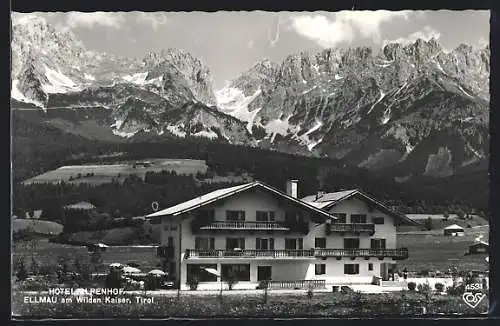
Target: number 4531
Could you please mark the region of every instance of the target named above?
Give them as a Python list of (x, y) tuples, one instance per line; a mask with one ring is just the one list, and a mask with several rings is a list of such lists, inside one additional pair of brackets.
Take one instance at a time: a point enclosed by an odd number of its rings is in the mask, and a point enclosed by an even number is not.
[(482, 290), (483, 288), (482, 284), (480, 283), (475, 283), (471, 284), (467, 284), (465, 287), (466, 290)]

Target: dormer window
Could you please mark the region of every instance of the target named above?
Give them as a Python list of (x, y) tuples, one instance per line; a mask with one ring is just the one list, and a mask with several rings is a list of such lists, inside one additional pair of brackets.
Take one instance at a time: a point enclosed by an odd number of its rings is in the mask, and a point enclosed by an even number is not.
[(377, 225), (384, 224), (384, 217), (374, 217), (372, 218), (373, 224), (379, 224)]

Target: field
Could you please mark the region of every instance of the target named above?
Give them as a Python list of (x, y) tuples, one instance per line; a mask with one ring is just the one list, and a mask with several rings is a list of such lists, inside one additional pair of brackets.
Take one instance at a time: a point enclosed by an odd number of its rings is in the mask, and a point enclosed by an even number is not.
[(420, 231), (425, 228), (425, 224), (428, 217), (430, 217), (432, 221), (432, 232), (438, 233), (442, 233), (443, 228), (450, 225), (456, 224), (461, 226), (464, 228), (468, 228), (468, 226), (475, 227), (488, 225), (488, 221), (484, 218), (476, 215), (472, 215), (471, 219), (461, 219), (457, 218), (455, 214), (450, 214), (449, 218), (445, 221), (443, 215), (439, 214), (407, 214), (407, 216), (420, 224), (419, 226), (398, 226), (398, 232), (409, 232)]
[(409, 271), (436, 270), (443, 272), (447, 271), (451, 264), (457, 266), (459, 270), (473, 270), (484, 271), (489, 269), (489, 265), (485, 260), (486, 254), (465, 255), (469, 245), (473, 244), (475, 240), (478, 236), (483, 235), (484, 242), (488, 240), (489, 226), (481, 226), (469, 229), (465, 229), (465, 235), (461, 237), (443, 236), (441, 230), (426, 231), (406, 233), (398, 233), (397, 238), (398, 246), (409, 248), (409, 259), (398, 262), (398, 268), (402, 269), (406, 267)]
[(12, 220), (11, 226), (12, 228), (12, 233), (20, 230), (29, 228), (33, 231), (38, 234), (57, 235), (63, 231), (63, 225), (54, 222), (41, 220), (27, 219), (16, 219), (18, 218)]
[(427, 303), (423, 294), (412, 292), (406, 292), (404, 298), (401, 293), (375, 294), (341, 293), (315, 293), (311, 296), (307, 296), (305, 291), (298, 291), (294, 294), (273, 294), (271, 290), (265, 299), (263, 291), (259, 293), (240, 295), (236, 294), (232, 295), (226, 294), (221, 298), (216, 295), (204, 295), (202, 301), (198, 295), (183, 293), (180, 298), (163, 296), (154, 298), (154, 302), (147, 304), (136, 303), (135, 296), (123, 294), (120, 298), (128, 298), (130, 303), (117, 304), (107, 303), (76, 303), (74, 297), (71, 303), (55, 303), (35, 304), (23, 303), (23, 294), (18, 292), (13, 296), (12, 311), (15, 316), (21, 316), (38, 318), (49, 317), (53, 318), (130, 317), (134, 318), (149, 317), (169, 317), (192, 318), (215, 317), (259, 317), (270, 318), (277, 317), (286, 318), (309, 317), (372, 317), (376, 315), (397, 316), (409, 316), (422, 315), (424, 305), (427, 317), (453, 314), (466, 316), (486, 314), (488, 307), (488, 300), (484, 300), (474, 309), (467, 306), (460, 296), (433, 295)]
[[(145, 165), (141, 164), (133, 164), (137, 162), (130, 161), (113, 164), (78, 165), (64, 166), (47, 172), (32, 178), (24, 181), (23, 184), (27, 185), (35, 183), (58, 183), (62, 181), (69, 183), (87, 183), (96, 185), (110, 182), (114, 179), (121, 181), (128, 176), (134, 174), (144, 179), (146, 172), (174, 171), (179, 174), (188, 174), (205, 173), (208, 167), (203, 160), (177, 159), (147, 159), (139, 162), (149, 162)], [(76, 178), (80, 174), (82, 178)], [(92, 176), (87, 176), (87, 174), (92, 174)]]
[[(12, 247), (12, 251), (13, 261), (24, 256), (28, 269), (32, 255), (37, 260), (38, 264), (43, 265), (56, 264), (60, 258), (65, 258), (69, 260), (73, 260), (77, 257), (88, 257), (89, 254), (86, 246), (76, 246), (52, 243), (45, 239), (39, 240), (35, 250), (30, 246), (23, 245), (22, 243), (15, 243)], [(103, 269), (110, 264), (116, 262), (124, 264), (131, 262), (138, 263), (141, 270), (146, 271), (156, 268), (160, 261), (156, 256), (156, 247), (138, 246), (117, 246), (115, 247), (109, 247), (102, 255), (102, 259)]]

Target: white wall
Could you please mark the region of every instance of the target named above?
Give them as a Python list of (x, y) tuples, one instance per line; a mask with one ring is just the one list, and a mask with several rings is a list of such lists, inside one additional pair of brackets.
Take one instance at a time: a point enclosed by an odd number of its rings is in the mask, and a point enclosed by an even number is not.
[[(274, 249), (285, 249), (285, 238), (303, 238), (303, 249), (309, 249), (314, 248), (315, 238), (323, 237), (327, 239), (327, 248), (344, 248), (344, 237), (357, 237), (349, 234), (342, 236), (338, 233), (326, 234), (326, 223), (317, 224), (311, 221), (308, 214), (304, 214), (304, 219), (309, 222), (310, 232), (306, 235), (301, 233), (287, 234), (283, 232), (275, 232), (271, 234), (264, 232), (256, 232), (252, 234), (240, 232), (231, 233), (223, 232), (192, 235), (191, 224), (194, 215), (188, 212), (181, 221), (181, 217), (171, 218), (164, 218), (161, 225), (162, 231), (161, 237), (162, 245), (167, 245), (167, 240), (170, 235), (175, 238), (175, 260), (178, 261), (180, 245), (182, 262), (181, 273), (181, 284), (184, 288), (187, 277), (186, 263), (207, 264), (218, 264), (220, 270), (220, 263), (251, 263), (251, 282), (257, 282), (257, 266), (272, 266), (272, 275), (274, 280), (325, 279), (330, 283), (341, 282), (352, 282), (356, 280), (360, 282), (370, 282), (374, 274), (380, 277), (380, 267), (383, 262), (396, 262), (389, 258), (382, 260), (375, 258), (366, 260), (362, 257), (357, 257), (354, 261), (347, 257), (338, 260), (334, 257), (329, 257), (325, 260), (321, 259), (293, 259), (287, 260), (273, 259), (263, 260), (223, 259), (209, 258), (184, 260), (185, 249), (195, 249), (195, 237), (213, 237), (215, 241), (215, 249), (226, 249), (226, 237), (245, 237), (245, 249), (256, 249), (256, 238), (274, 238)], [(222, 221), (226, 219), (226, 210), (246, 210), (246, 221), (256, 221), (256, 211), (275, 211), (275, 221), (284, 221), (286, 208), (270, 194), (257, 189), (255, 192), (248, 192), (236, 195), (218, 203), (214, 204), (215, 220)], [(384, 217), (384, 225), (375, 225), (375, 234), (371, 236), (367, 234), (360, 234), (360, 248), (370, 248), (370, 238), (386, 238), (386, 248), (396, 248), (396, 229), (393, 218), (377, 210), (370, 211), (364, 202), (356, 198), (352, 198), (335, 206), (330, 212), (347, 213), (347, 222), (350, 223), (350, 214), (367, 214), (367, 223), (372, 223), (372, 217)], [(359, 275), (344, 275), (344, 263), (355, 263), (360, 265)], [(322, 264), (326, 264), (326, 275), (315, 275), (315, 264)], [(373, 271), (368, 270), (368, 263), (373, 263)]]
[[(360, 235), (360, 248), (370, 248), (370, 239), (375, 238), (379, 238), (386, 239), (386, 248), (391, 249), (396, 248), (396, 227), (394, 224), (394, 218), (380, 211), (375, 209), (371, 212), (370, 212), (366, 203), (357, 198), (350, 198), (334, 206), (330, 211), (334, 213), (343, 213), (347, 214), (346, 219), (347, 224), (351, 222), (350, 217), (351, 214), (367, 214), (367, 223), (372, 223), (372, 217), (384, 217), (384, 224), (375, 225), (375, 233), (371, 236), (365, 233)], [(334, 233), (327, 238), (327, 247), (334, 248), (343, 248), (343, 237), (339, 240), (337, 235)], [(338, 247), (340, 240), (341, 242), (340, 247)], [(344, 237), (352, 237), (347, 235)]]

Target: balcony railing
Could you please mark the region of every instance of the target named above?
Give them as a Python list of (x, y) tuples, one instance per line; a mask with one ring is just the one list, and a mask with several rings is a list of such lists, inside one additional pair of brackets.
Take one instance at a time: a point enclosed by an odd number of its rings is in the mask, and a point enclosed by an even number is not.
[(282, 223), (278, 222), (266, 222), (244, 221), (215, 221), (211, 223), (200, 227), (200, 230), (273, 230), (288, 231), (291, 229)]
[(173, 258), (174, 256), (174, 247), (160, 246), (158, 247), (157, 248), (157, 257), (168, 258)]
[(191, 258), (279, 258), (314, 258), (314, 249), (308, 250), (263, 250), (253, 249), (231, 250), (209, 249), (210, 250), (187, 249), (185, 257), (186, 259)]
[(408, 259), (408, 248), (399, 248), (397, 249), (320, 249), (298, 250), (268, 250), (248, 249), (234, 250), (212, 249), (187, 249), (185, 257), (186, 259), (193, 258), (278, 258), (304, 258), (327, 257), (375, 257), (382, 258), (387, 257), (399, 260)]
[(191, 223), (192, 231), (195, 234), (201, 231), (231, 231), (229, 232), (242, 231), (248, 232), (257, 231), (275, 231), (299, 233), (307, 234), (309, 231), (308, 223), (304, 222), (282, 222), (250, 221), (214, 221), (207, 224), (196, 220)]
[(375, 232), (375, 228), (374, 224), (368, 223), (330, 223), (327, 230), (330, 233), (336, 232), (343, 233), (367, 233), (372, 234)]
[(381, 257), (388, 257), (393, 258), (399, 260), (408, 259), (408, 248), (399, 248), (397, 249), (315, 249), (315, 256), (318, 257)]
[(309, 288), (316, 289), (324, 289), (325, 287), (326, 281), (324, 280), (287, 280), (283, 281), (268, 281), (268, 289), (311, 289)]

